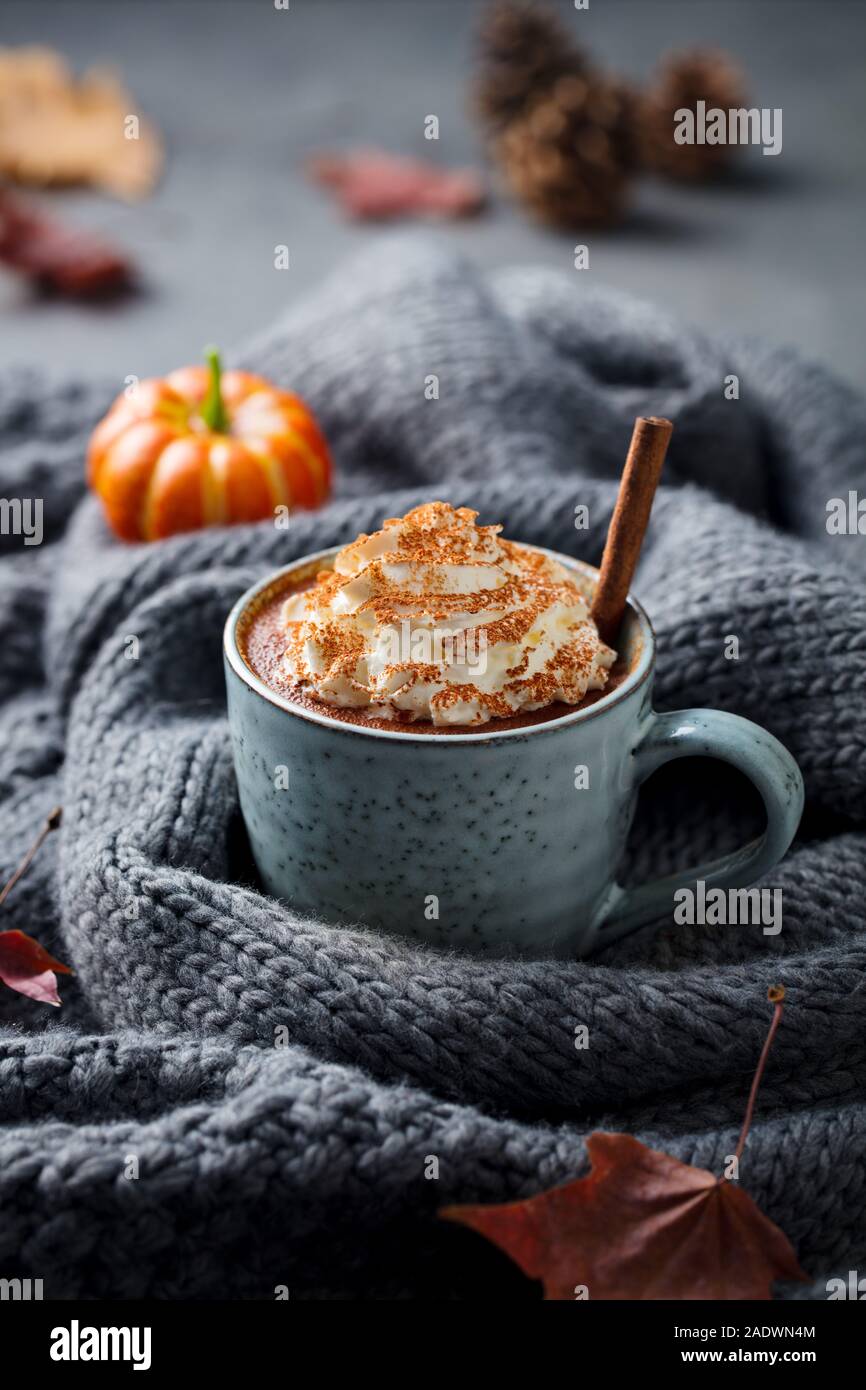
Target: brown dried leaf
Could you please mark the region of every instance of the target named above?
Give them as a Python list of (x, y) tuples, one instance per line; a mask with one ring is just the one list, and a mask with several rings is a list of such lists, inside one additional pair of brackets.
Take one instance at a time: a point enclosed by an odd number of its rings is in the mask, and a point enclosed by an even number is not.
[[(149, 193), (159, 177), (163, 159), (161, 143), (155, 129), (138, 114), (136, 102), (114, 75), (93, 70), (77, 80), (60, 55), (47, 48), (0, 48), (0, 173), (20, 183), (40, 186), (91, 183), (126, 199), (137, 199)], [(127, 117), (134, 116), (139, 121), (135, 139), (127, 137)]]
[(806, 1280), (788, 1239), (739, 1186), (649, 1148), (629, 1135), (595, 1132), (585, 1142), (593, 1166), (589, 1176), (524, 1201), (492, 1206), (470, 1205), (445, 1208), (440, 1215), (474, 1229), (505, 1251), (529, 1277), (542, 1280), (547, 1300), (573, 1300), (582, 1285), (592, 1300), (637, 1300), (770, 1299), (774, 1279)]

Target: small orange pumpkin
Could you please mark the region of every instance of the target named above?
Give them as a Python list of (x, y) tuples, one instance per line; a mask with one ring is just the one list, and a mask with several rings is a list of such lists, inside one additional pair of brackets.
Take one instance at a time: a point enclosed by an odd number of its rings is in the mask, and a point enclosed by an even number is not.
[(326, 500), (330, 492), (331, 466), (327, 445), (313, 416), (300, 398), (242, 370), (222, 373), (217, 351), (207, 350), (208, 366), (180, 368), (164, 379), (148, 379), (118, 397), (91, 437), (87, 458), (88, 482), (102, 500), (108, 522), (120, 539), (149, 541), (209, 526), (255, 521), (274, 515), (276, 506), (314, 510)]

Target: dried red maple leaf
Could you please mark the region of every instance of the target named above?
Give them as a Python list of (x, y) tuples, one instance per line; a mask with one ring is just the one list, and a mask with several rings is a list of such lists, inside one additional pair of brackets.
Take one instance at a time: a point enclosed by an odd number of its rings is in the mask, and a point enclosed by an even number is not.
[(458, 1206), (444, 1209), (441, 1215), (475, 1229), (508, 1253), (528, 1276), (542, 1280), (546, 1299), (574, 1299), (581, 1285), (592, 1299), (770, 1299), (773, 1279), (805, 1279), (789, 1241), (740, 1187), (647, 1147), (629, 1135), (596, 1132), (585, 1141), (593, 1166), (590, 1176), (523, 1201), (496, 1206)]
[(383, 220), (410, 215), (466, 216), (479, 210), (485, 200), (484, 188), (478, 176), (470, 171), (448, 171), (427, 162), (402, 158), (369, 148), (345, 154), (319, 154), (307, 161), (307, 173), (317, 182), (334, 190), (344, 210), (358, 220)]
[[(72, 975), (71, 969), (53, 958), (35, 939), (17, 929), (0, 932), (0, 980), (14, 990), (38, 1001), (58, 1006), (61, 1002), (57, 990), (56, 972)], [(47, 816), (35, 840), (0, 893), (0, 907), (16, 884), (23, 876), (47, 837), (61, 825), (62, 809), (56, 806)]]
[(37, 1001), (59, 1006), (61, 1002), (58, 992), (55, 972), (71, 974), (71, 969), (56, 960), (30, 936), (16, 929), (0, 932), (0, 980), (12, 989)]
[(47, 216), (22, 200), (0, 190), (0, 262), (32, 279), (42, 287), (70, 297), (87, 297), (106, 296), (128, 287), (131, 280), (131, 269), (125, 258), (92, 232), (70, 228)]
[[(469, 1205), (444, 1208), (440, 1215), (476, 1230), (508, 1253), (528, 1276), (542, 1280), (546, 1300), (572, 1300), (582, 1295), (594, 1300), (711, 1299), (771, 1299), (774, 1279), (807, 1280), (785, 1235), (738, 1185), (649, 1148), (629, 1135), (595, 1132), (585, 1142), (592, 1166), (589, 1176), (522, 1201), (498, 1205)], [(783, 991), (770, 991), (777, 1008), (756, 1073), (736, 1156), (741, 1157), (767, 1052), (781, 1015)]]

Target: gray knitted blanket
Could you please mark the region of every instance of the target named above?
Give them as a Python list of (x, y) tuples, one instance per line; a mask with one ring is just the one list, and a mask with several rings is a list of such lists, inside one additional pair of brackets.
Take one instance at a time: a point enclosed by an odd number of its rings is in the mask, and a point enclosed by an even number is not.
[[(2, 909), (2, 927), (22, 927), (75, 969), (57, 1013), (0, 988), (0, 1276), (42, 1277), (46, 1297), (272, 1298), (279, 1284), (297, 1298), (536, 1296), (536, 1289), (478, 1237), (435, 1218), (440, 1204), (526, 1196), (587, 1171), (583, 1138), (594, 1129), (619, 1130), (716, 1172), (733, 1149), (769, 1016), (766, 987), (783, 981), (788, 999), (741, 1168), (741, 1183), (789, 1236), (814, 1284), (794, 1296), (824, 1297), (827, 1278), (866, 1268), (866, 840), (866, 593), (863, 537), (828, 536), (826, 502), (862, 484), (866, 409), (850, 390), (787, 350), (700, 335), (648, 305), (594, 286), (588, 272), (479, 272), (425, 240), (387, 242), (346, 269), (232, 362), (268, 373), (309, 399), (334, 445), (340, 494), (319, 514), (298, 514), (287, 533), (267, 524), (215, 530), (137, 548), (113, 542), (81, 484), (86, 436), (122, 383), (48, 385), (34, 372), (0, 380), (0, 495), (44, 499), (43, 545), (0, 536), (0, 873), (7, 878), (51, 806), (62, 802), (65, 821)], [(797, 842), (765, 886), (782, 888), (783, 928), (660, 925), (587, 962), (495, 961), (441, 954), (359, 929), (336, 930), (288, 911), (258, 891), (240, 820), (226, 724), (219, 642), (228, 607), (257, 576), (306, 552), (345, 541), (430, 497), (473, 506), (510, 535), (598, 562), (635, 414), (669, 415), (677, 426), (636, 585), (659, 633), (658, 708), (710, 704), (757, 719), (787, 744), (805, 773), (808, 806)], [(627, 871), (635, 881), (740, 844), (760, 823), (750, 788), (716, 764), (691, 762), (665, 769), (642, 793)], [(574, 529), (575, 504), (589, 506), (589, 530)], [(726, 635), (739, 636), (740, 660), (724, 659)], [(574, 1049), (577, 1024), (589, 1026), (589, 1048)], [(139, 637), (139, 660), (124, 659), (128, 635)], [(429, 376), (439, 377), (439, 400), (424, 398)]]

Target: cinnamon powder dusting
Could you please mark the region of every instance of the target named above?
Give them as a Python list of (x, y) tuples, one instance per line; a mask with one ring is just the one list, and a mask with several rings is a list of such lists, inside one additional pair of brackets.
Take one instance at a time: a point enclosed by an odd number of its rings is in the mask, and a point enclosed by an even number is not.
[(287, 600), (284, 610), (286, 675), (294, 685), (328, 704), (369, 710), (372, 716), (476, 725), (557, 702), (580, 703), (588, 689), (603, 689), (616, 654), (601, 642), (589, 615), (587, 597), (568, 571), (550, 557), (500, 538), (501, 526), (477, 526), (475, 511), (434, 501), (385, 522), (381, 531), (362, 535), (338, 554), (333, 569), (319, 575), (314, 587)]

